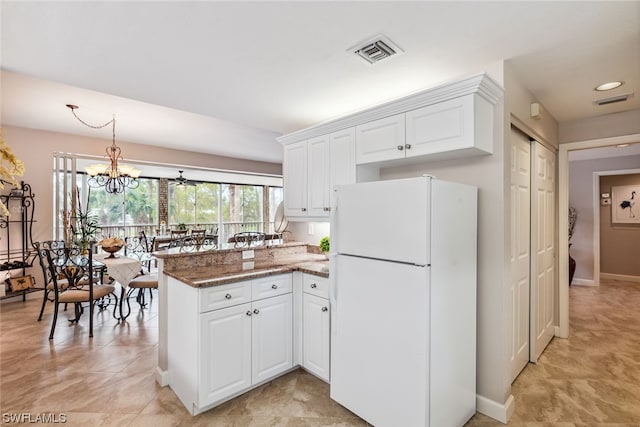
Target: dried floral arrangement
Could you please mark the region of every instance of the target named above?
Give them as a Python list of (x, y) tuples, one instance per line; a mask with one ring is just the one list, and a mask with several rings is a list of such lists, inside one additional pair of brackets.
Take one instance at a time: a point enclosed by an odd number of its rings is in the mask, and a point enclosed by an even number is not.
[[(17, 187), (18, 185), (17, 177), (23, 176), (24, 172), (24, 163), (15, 156), (11, 148), (4, 140), (2, 133), (2, 129), (0, 127), (0, 190), (4, 189), (6, 183), (10, 184)], [(0, 200), (0, 213), (8, 217), (10, 214), (6, 206)]]

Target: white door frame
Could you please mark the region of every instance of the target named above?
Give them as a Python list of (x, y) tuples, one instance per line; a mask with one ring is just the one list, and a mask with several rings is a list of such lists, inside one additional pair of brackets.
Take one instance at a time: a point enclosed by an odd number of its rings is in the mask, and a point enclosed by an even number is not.
[(593, 210), (593, 216), (594, 220), (593, 227), (593, 239), (594, 257), (593, 282), (595, 286), (599, 286), (600, 274), (600, 196), (600, 177), (603, 176), (624, 175), (633, 174), (640, 174), (640, 169), (618, 169), (620, 170), (599, 171), (593, 172), (593, 187), (594, 191)]
[[(581, 141), (561, 144), (559, 145), (558, 160), (559, 169), (558, 171), (559, 189), (558, 212), (558, 230), (568, 230), (569, 188), (569, 172), (568, 151), (608, 146), (614, 146), (620, 144), (640, 142), (640, 134), (629, 135)], [(559, 276), (558, 289), (559, 314), (557, 336), (564, 338), (568, 338), (569, 334), (569, 289), (568, 278), (569, 274), (568, 269), (568, 233), (560, 232), (558, 236), (558, 272)]]

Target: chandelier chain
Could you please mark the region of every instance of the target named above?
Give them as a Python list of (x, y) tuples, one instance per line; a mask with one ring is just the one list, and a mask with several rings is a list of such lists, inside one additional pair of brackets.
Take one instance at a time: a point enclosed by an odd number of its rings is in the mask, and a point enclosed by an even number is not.
[(115, 137), (115, 117), (114, 117), (109, 121), (102, 125), (92, 125), (83, 120), (76, 114), (75, 109), (77, 108), (70, 108), (75, 118), (83, 124), (88, 127), (95, 129), (100, 129), (105, 127), (111, 124), (113, 124), (113, 131)]

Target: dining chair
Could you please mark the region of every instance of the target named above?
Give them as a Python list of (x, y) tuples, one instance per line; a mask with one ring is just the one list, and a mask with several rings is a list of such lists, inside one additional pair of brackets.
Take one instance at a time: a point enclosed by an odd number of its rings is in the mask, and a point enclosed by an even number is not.
[(153, 299), (152, 290), (154, 289), (158, 289), (158, 273), (148, 273), (139, 275), (129, 282), (128, 287), (129, 289), (127, 297), (127, 303), (130, 312), (130, 307), (128, 297), (138, 288), (138, 293), (135, 299), (141, 308), (147, 307), (144, 290), (149, 289), (150, 299)]
[(172, 240), (175, 238), (181, 238), (186, 236), (188, 232), (188, 230), (184, 229), (186, 230), (171, 230), (170, 232), (170, 236)]
[[(113, 317), (117, 319), (116, 310), (118, 299), (113, 285), (99, 285), (99, 278), (94, 275), (94, 269), (93, 252), (94, 244), (91, 244), (87, 255), (83, 255), (82, 248), (76, 246), (56, 248), (43, 249), (46, 256), (53, 284), (54, 302), (54, 313), (49, 340), (53, 339), (57, 320), (59, 304), (74, 304), (75, 317), (69, 321), (77, 324), (84, 311), (83, 302), (89, 306), (89, 337), (93, 337), (93, 321), (94, 307), (98, 301), (102, 301), (107, 297), (113, 296), (115, 303)], [(64, 280), (67, 285), (65, 289), (60, 283)]]
[(147, 271), (151, 272), (151, 264), (155, 259), (152, 253), (153, 251), (153, 240), (149, 240), (143, 230), (141, 231), (138, 236), (125, 237), (125, 250), (124, 252), (125, 256), (134, 257), (140, 261), (143, 267), (146, 267)]
[(151, 262), (156, 259), (152, 256), (153, 242), (150, 243), (143, 230), (139, 235), (131, 237), (125, 238), (125, 255), (134, 257), (140, 260), (143, 267), (139, 275), (130, 281), (128, 285), (127, 304), (129, 305), (128, 297), (138, 288), (138, 293), (136, 297), (138, 304), (142, 307), (146, 306), (144, 290), (148, 289), (151, 300), (153, 297), (152, 290), (158, 288), (158, 277), (157, 273), (151, 273)]
[(206, 233), (206, 229), (192, 229), (190, 235), (195, 237), (199, 236), (203, 236), (204, 237)]
[(229, 241), (234, 243), (235, 248), (236, 247), (264, 246), (266, 234), (261, 232), (249, 231), (251, 232), (240, 232), (235, 234)]
[[(43, 316), (44, 310), (47, 302), (53, 302), (54, 285), (49, 266), (45, 249), (60, 248), (64, 247), (64, 240), (47, 240), (49, 241), (34, 242), (33, 245), (36, 250), (38, 258), (43, 274), (43, 289), (44, 287), (42, 306), (37, 320), (41, 321)], [(62, 289), (66, 289), (68, 286), (68, 282), (64, 279), (59, 279), (58, 284)], [(67, 308), (65, 304), (65, 312)]]

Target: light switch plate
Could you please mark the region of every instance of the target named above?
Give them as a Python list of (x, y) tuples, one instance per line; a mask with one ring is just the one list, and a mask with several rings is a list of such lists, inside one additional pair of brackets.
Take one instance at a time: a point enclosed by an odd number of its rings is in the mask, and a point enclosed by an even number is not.
[(254, 250), (245, 250), (247, 251), (242, 251), (242, 259), (253, 259), (255, 255), (254, 252)]
[(243, 270), (249, 270), (254, 269), (255, 264), (254, 263), (253, 261), (246, 261), (248, 262), (243, 262), (242, 267)]

